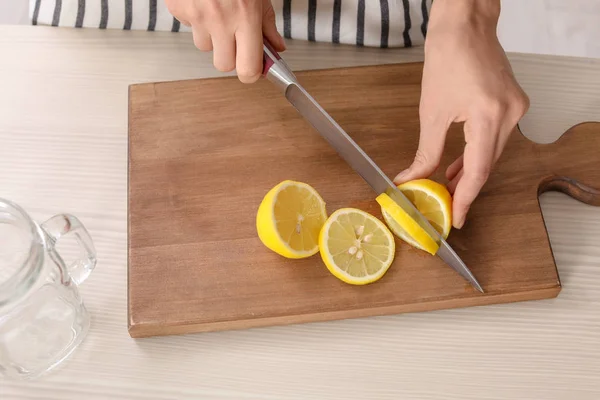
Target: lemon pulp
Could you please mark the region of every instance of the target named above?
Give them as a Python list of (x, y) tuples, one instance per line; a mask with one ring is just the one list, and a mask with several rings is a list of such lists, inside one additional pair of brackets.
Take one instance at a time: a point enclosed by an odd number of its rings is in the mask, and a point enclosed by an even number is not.
[[(419, 179), (402, 184), (397, 187), (428, 220), (433, 227), (446, 239), (451, 231), (452, 215), (452, 198), (445, 186), (428, 179)], [(387, 224), (394, 234), (414, 247), (424, 250), (432, 254), (436, 253), (438, 249), (437, 243), (391, 199), (386, 195), (380, 195), (377, 200), (382, 208), (382, 214)]]
[(324, 263), (330, 272), (339, 279), (350, 284), (361, 285), (373, 282), (381, 278), (386, 272), (394, 259), (395, 251), (394, 237), (385, 224), (373, 216), (361, 210), (350, 208), (343, 208), (334, 212), (327, 220), (322, 228), (319, 240), (320, 253)]
[(325, 203), (316, 190), (306, 183), (286, 180), (273, 187), (264, 197), (258, 209), (256, 221), (257, 229), (260, 240), (265, 246), (278, 254), (288, 258), (303, 258), (311, 256), (318, 252), (318, 241), (319, 233), (327, 217)]

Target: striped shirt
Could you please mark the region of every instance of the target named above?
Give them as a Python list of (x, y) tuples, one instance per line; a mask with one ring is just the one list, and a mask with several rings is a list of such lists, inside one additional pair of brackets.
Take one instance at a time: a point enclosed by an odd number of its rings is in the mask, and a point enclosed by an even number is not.
[[(328, 42), (375, 47), (408, 47), (423, 44), (426, 33), (431, 0), (271, 0), (276, 13), (277, 29), (286, 38), (322, 42)], [(32, 25), (44, 25), (66, 27), (181, 32), (189, 32), (190, 28), (183, 25), (169, 13), (163, 0), (30, 0), (30, 16)]]

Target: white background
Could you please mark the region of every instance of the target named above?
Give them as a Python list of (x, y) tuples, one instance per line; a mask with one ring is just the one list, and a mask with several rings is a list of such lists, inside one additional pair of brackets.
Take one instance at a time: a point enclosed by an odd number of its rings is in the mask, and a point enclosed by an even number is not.
[[(498, 34), (506, 51), (516, 52), (576, 56), (600, 58), (600, 1), (594, 0), (502, 0), (503, 10), (498, 30)], [(0, 0), (0, 24), (28, 24), (28, 18), (29, 0)]]

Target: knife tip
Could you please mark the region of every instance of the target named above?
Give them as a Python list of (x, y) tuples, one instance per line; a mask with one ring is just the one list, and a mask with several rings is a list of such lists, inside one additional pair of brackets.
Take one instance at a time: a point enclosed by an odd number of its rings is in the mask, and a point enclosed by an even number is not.
[(485, 293), (485, 292), (478, 282), (477, 283), (476, 281), (472, 283), (475, 288), (481, 293)]

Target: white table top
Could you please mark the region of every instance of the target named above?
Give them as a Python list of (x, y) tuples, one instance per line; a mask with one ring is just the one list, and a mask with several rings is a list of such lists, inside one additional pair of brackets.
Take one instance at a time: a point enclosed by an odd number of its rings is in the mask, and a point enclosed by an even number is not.
[[(240, 399), (571, 399), (600, 399), (600, 211), (558, 194), (545, 194), (541, 201), (564, 290), (556, 299), (550, 300), (303, 325), (133, 340), (126, 329), (126, 238), (127, 90), (130, 83), (216, 76), (209, 56), (194, 50), (189, 34), (80, 30), (34, 27), (0, 27), (0, 195), (20, 204), (40, 221), (60, 212), (71, 212), (81, 219), (94, 237), (99, 259), (97, 268), (80, 289), (93, 318), (91, 332), (75, 354), (60, 369), (34, 382), (0, 382), (0, 399), (177, 399), (181, 398)], [(570, 126), (587, 120), (600, 120), (600, 61), (594, 60), (518, 55), (510, 55), (515, 71), (532, 100), (532, 109), (522, 122), (523, 131), (540, 141), (552, 140)], [(412, 61), (423, 59), (421, 49), (380, 50), (293, 43), (284, 57), (296, 69)]]

